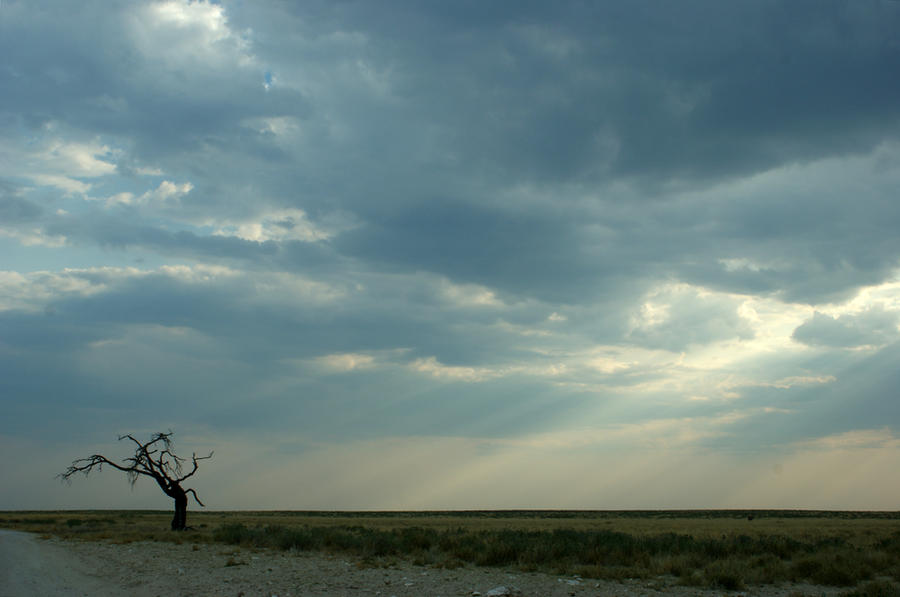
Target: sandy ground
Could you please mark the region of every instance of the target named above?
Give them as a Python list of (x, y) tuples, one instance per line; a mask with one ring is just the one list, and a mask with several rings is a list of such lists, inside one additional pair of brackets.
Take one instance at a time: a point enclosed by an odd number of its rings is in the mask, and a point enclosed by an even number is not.
[[(43, 539), (24, 533), (0, 530), (0, 597), (82, 596), (101, 597), (126, 595), (130, 597), (171, 596), (288, 597), (295, 596), (368, 596), (491, 597), (505, 595), (527, 597), (562, 597), (688, 595), (721, 595), (729, 593), (668, 585), (663, 581), (638, 581), (622, 583), (599, 582), (594, 580), (487, 568), (431, 569), (400, 563), (389, 568), (368, 568), (351, 559), (318, 554), (260, 551), (213, 545), (145, 543), (116, 544)], [(836, 596), (840, 592), (830, 588), (801, 586), (751, 588), (731, 595), (787, 596), (793, 594)]]

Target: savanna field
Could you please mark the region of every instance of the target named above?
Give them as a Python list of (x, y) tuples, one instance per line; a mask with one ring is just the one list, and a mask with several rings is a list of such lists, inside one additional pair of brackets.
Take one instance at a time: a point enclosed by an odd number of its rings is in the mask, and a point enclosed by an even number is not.
[(190, 512), (187, 532), (168, 531), (171, 513), (162, 511), (45, 511), (0, 513), (0, 526), (68, 539), (122, 544), (147, 541), (199, 544), (221, 544), (240, 548), (337, 554), (354, 559), (360, 567), (388, 567), (401, 560), (432, 568), (497, 567), (608, 580), (667, 578), (682, 586), (737, 590), (753, 585), (793, 582), (844, 588), (846, 595), (900, 595), (900, 512), (724, 511), (556, 511), (374, 512)]

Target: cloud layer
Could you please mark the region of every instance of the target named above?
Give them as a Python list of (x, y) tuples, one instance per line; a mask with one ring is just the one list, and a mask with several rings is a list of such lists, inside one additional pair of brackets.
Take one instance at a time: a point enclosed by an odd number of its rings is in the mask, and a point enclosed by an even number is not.
[[(32, 3), (7, 0), (0, 11), (0, 269), (0, 442), (26, 455), (0, 494), (0, 508), (89, 506), (103, 491), (50, 489), (43, 483), (75, 457), (108, 446), (118, 433), (174, 429), (184, 445), (211, 446), (223, 457), (206, 479), (218, 508), (763, 507), (881, 508), (895, 488), (884, 483), (897, 460), (896, 355), (898, 349), (900, 185), (899, 5), (892, 2), (765, 2), (596, 5), (577, 3), (306, 3), (193, 1)], [(250, 461), (260, 481), (284, 500), (248, 495), (223, 479)], [(825, 469), (846, 476), (830, 485), (815, 479)], [(558, 484), (585, 487), (560, 502)], [(604, 479), (584, 484), (592, 467), (605, 470)], [(104, 505), (129, 506), (129, 497), (116, 497)]]

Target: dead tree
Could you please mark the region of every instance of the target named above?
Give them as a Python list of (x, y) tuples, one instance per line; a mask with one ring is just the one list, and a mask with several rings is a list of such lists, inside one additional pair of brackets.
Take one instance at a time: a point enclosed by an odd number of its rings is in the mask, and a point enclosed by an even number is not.
[(134, 456), (123, 460), (121, 464), (114, 462), (99, 454), (75, 460), (67, 470), (58, 476), (63, 480), (69, 482), (76, 473), (89, 474), (93, 469), (101, 470), (105, 464), (125, 473), (132, 487), (140, 476), (152, 477), (165, 494), (174, 500), (175, 513), (171, 525), (172, 530), (186, 530), (187, 495), (191, 494), (200, 506), (205, 507), (198, 497), (194, 489), (183, 489), (182, 483), (195, 474), (198, 469), (198, 461), (213, 457), (213, 452), (206, 456), (198, 457), (195, 452), (191, 457), (192, 465), (190, 472), (183, 473), (182, 464), (185, 459), (179, 457), (172, 451), (171, 433), (155, 433), (149, 441), (142, 443), (129, 434), (120, 436), (118, 440), (128, 439), (136, 445)]

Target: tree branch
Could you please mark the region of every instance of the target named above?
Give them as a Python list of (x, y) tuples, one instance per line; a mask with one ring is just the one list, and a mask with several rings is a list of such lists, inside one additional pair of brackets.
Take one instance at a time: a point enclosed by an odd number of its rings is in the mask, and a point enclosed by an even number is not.
[(88, 475), (95, 467), (99, 470), (102, 470), (102, 466), (106, 464), (126, 473), (136, 475), (143, 474), (149, 476), (149, 473), (139, 469), (136, 465), (125, 467), (114, 462), (101, 455), (93, 455), (87, 458), (77, 459), (67, 468), (65, 472), (58, 475), (62, 480), (69, 481), (72, 476), (80, 472)]
[(185, 480), (195, 474), (198, 469), (198, 460), (211, 459), (214, 453), (212, 450), (207, 456), (203, 457), (198, 457), (194, 452), (192, 456), (193, 468), (189, 473), (178, 479), (178, 482), (181, 482)]
[(190, 489), (186, 490), (185, 494), (189, 493), (192, 494), (195, 500), (201, 507), (205, 507), (205, 506), (199, 499), (194, 489)]

